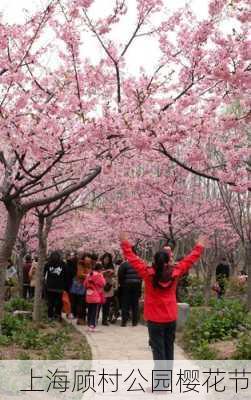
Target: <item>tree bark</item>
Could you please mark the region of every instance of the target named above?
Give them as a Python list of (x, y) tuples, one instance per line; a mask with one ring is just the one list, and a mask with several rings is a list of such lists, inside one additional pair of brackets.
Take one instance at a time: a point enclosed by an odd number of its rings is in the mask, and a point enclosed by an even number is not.
[(21, 250), (17, 257), (17, 265), (18, 283), (18, 289), (20, 297), (24, 296), (23, 295), (23, 259), (25, 255), (25, 252), (22, 250)]
[(27, 253), (27, 246), (26, 242), (20, 240), (18, 245), (16, 245), (17, 252), (16, 259), (16, 263), (18, 278), (18, 284), (19, 294), (21, 298), (23, 295), (23, 272), (24, 258)]
[(212, 270), (209, 265), (206, 265), (206, 272), (205, 283), (204, 292), (205, 300), (205, 304), (208, 305), (211, 298), (212, 291), (211, 287), (212, 283)]
[(5, 290), (6, 268), (8, 261), (11, 257), (13, 248), (15, 244), (23, 214), (21, 210), (15, 205), (7, 206), (8, 211), (7, 222), (3, 239), (0, 246), (0, 320), (3, 316), (4, 312)]
[(36, 273), (36, 280), (35, 293), (33, 313), (33, 320), (37, 322), (41, 321), (42, 315), (42, 303), (43, 305), (42, 298), (43, 287), (44, 275), (44, 268), (46, 260), (47, 250), (47, 242), (48, 234), (50, 229), (50, 225), (44, 221), (46, 219), (42, 216), (39, 217), (38, 230), (39, 249), (38, 254), (38, 265)]
[[(12, 168), (16, 159), (14, 159), (14, 162), (6, 166), (4, 191), (2, 187), (4, 203), (8, 213), (5, 234), (0, 246), (0, 319), (2, 318), (4, 309), (4, 286), (6, 275), (6, 268), (8, 260), (11, 257), (12, 251), (16, 241), (20, 225), (22, 218), (26, 212), (35, 207), (52, 203), (64, 198), (86, 186), (96, 178), (101, 173), (101, 167), (97, 167), (78, 183), (67, 188), (49, 197), (45, 197), (35, 200), (31, 200), (25, 204), (20, 204), (19, 192), (14, 200), (13, 195), (10, 199), (9, 194), (11, 186), (9, 182), (12, 173)], [(43, 267), (46, 255), (47, 240), (42, 244), (43, 239), (41, 238), (40, 250), (41, 254), (40, 259), (40, 267), (37, 275), (42, 279)], [(39, 287), (38, 285), (37, 294), (35, 298), (35, 309), (34, 318), (39, 318), (39, 303), (41, 303), (42, 283), (38, 281)], [(6, 164), (5, 159), (4, 162)]]

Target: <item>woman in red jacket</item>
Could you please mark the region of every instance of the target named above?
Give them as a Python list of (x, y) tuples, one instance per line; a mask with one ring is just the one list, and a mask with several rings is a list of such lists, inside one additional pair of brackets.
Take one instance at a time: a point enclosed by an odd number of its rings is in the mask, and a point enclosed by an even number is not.
[(150, 343), (152, 350), (154, 360), (174, 360), (174, 344), (176, 327), (177, 313), (176, 289), (179, 278), (189, 270), (189, 269), (200, 257), (206, 244), (206, 238), (200, 237), (197, 244), (189, 255), (175, 265), (170, 264), (170, 256), (167, 251), (160, 251), (155, 254), (153, 267), (149, 267), (146, 263), (133, 253), (132, 246), (128, 241), (126, 233), (121, 233), (121, 245), (125, 259), (136, 269), (138, 273), (145, 283), (144, 317), (148, 324), (148, 328)]

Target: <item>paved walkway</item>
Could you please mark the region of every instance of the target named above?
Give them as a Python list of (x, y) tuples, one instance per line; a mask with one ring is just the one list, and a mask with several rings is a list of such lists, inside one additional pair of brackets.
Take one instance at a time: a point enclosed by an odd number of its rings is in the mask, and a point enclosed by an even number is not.
[[(136, 328), (129, 325), (126, 327), (120, 327), (119, 320), (116, 325), (104, 326), (100, 325), (97, 332), (90, 333), (86, 326), (77, 326), (75, 319), (72, 323), (80, 333), (85, 335), (91, 347), (93, 360), (96, 360), (92, 366), (95, 371), (102, 367), (107, 371), (114, 371), (114, 361), (116, 362), (115, 366), (120, 369), (120, 373), (127, 377), (131, 376), (132, 370), (137, 371), (141, 370), (144, 375), (144, 377), (148, 379), (147, 384), (144, 380), (140, 380), (140, 376), (135, 373), (138, 377), (144, 388), (148, 387), (151, 389), (150, 384), (152, 377), (152, 354), (148, 342), (148, 334), (147, 327), (139, 324)], [(92, 400), (120, 400), (130, 400), (130, 395), (133, 400), (156, 399), (156, 393), (147, 393), (143, 391), (138, 391), (129, 393), (125, 390), (126, 384), (124, 381), (123, 385), (119, 386), (119, 391), (111, 394), (111, 390), (115, 388), (109, 389), (106, 388), (106, 392), (94, 393), (90, 391), (81, 399)], [(186, 393), (185, 398), (179, 394), (169, 394), (167, 395), (174, 400), (194, 400), (194, 394)], [(175, 359), (179, 362), (178, 360), (187, 360), (186, 356), (180, 347), (175, 345)], [(190, 366), (191, 360), (185, 362), (181, 361), (180, 367), (184, 368), (186, 364), (188, 369), (194, 369)], [(100, 365), (98, 360), (102, 360), (102, 365)], [(143, 360), (141, 365), (138, 361)], [(200, 400), (204, 399), (204, 397), (199, 397)]]
[[(142, 325), (138, 325), (136, 328), (129, 325), (126, 327), (120, 327), (119, 323), (107, 327), (102, 325), (98, 327), (98, 331), (93, 333), (89, 333), (86, 326), (78, 326), (74, 320), (73, 324), (79, 332), (86, 336), (92, 350), (92, 355), (94, 360), (152, 360), (152, 354), (148, 342), (148, 332), (146, 326)], [(186, 360), (187, 358), (183, 351), (179, 346), (175, 345), (175, 360)]]

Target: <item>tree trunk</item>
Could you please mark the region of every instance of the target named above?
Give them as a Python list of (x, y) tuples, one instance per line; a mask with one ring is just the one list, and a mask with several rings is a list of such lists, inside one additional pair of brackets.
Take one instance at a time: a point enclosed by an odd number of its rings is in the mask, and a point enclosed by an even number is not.
[(195, 274), (197, 279), (199, 280), (200, 278), (200, 269), (199, 265), (196, 264), (193, 268), (194, 268)]
[(212, 283), (212, 271), (209, 265), (207, 265), (206, 268), (206, 274), (205, 283), (204, 292), (205, 300), (205, 304), (208, 305), (211, 298), (212, 291), (211, 287)]
[(26, 243), (22, 243), (20, 246), (20, 250), (18, 254), (17, 253), (16, 262), (18, 278), (19, 292), (20, 297), (24, 296), (23, 295), (23, 261), (27, 251), (25, 244)]
[(0, 246), (0, 320), (3, 316), (4, 311), (5, 291), (6, 267), (9, 259), (11, 258), (13, 248), (15, 244), (23, 214), (17, 207), (12, 205), (8, 207), (7, 222), (3, 239)]
[(42, 315), (42, 297), (44, 277), (44, 268), (46, 260), (47, 250), (47, 240), (49, 231), (45, 224), (45, 219), (42, 215), (39, 219), (38, 236), (39, 242), (38, 261), (38, 265), (36, 273), (36, 280), (35, 293), (33, 313), (33, 320), (37, 322), (41, 321)]

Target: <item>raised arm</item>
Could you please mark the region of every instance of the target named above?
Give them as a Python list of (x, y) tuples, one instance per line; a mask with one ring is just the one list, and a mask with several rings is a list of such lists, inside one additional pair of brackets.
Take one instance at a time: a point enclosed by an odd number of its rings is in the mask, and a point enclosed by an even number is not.
[(129, 242), (128, 240), (122, 240), (121, 242), (121, 246), (124, 256), (124, 257), (132, 266), (138, 273), (141, 278), (144, 279), (148, 276), (148, 268), (147, 264), (135, 254), (132, 250), (132, 246)]
[(189, 254), (185, 257), (179, 262), (177, 264), (174, 268), (172, 275), (173, 278), (177, 278), (180, 277), (186, 273), (192, 266), (192, 265), (198, 261), (200, 257), (204, 250), (204, 245), (199, 243), (193, 248), (193, 249), (190, 254)]

